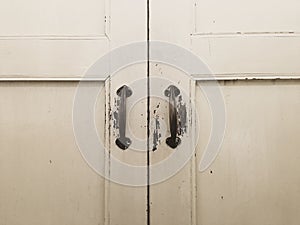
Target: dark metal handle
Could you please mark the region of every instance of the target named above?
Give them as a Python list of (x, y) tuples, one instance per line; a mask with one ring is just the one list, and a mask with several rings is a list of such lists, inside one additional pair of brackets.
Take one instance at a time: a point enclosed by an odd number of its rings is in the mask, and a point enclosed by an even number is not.
[(130, 138), (126, 137), (126, 98), (130, 97), (132, 95), (132, 91), (128, 86), (124, 85), (117, 90), (117, 94), (120, 98), (119, 113), (118, 112), (119, 118), (119, 138), (117, 138), (115, 142), (118, 147), (123, 150), (125, 150), (131, 145), (131, 141)]
[(170, 147), (174, 149), (181, 143), (181, 140), (178, 136), (177, 138), (178, 122), (176, 104), (176, 97), (180, 94), (180, 90), (175, 86), (174, 85), (170, 85), (165, 91), (165, 96), (169, 97), (169, 118), (170, 130), (171, 136), (166, 139), (166, 144)]

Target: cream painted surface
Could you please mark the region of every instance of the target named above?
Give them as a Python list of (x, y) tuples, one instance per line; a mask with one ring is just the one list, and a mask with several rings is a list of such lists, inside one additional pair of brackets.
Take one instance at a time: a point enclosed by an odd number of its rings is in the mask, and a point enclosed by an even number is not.
[[(146, 41), (146, 1), (96, 0), (92, 0), (84, 1), (80, 0), (63, 2), (59, 1), (41, 1), (31, 0), (32, 3), (14, 0), (6, 3), (0, 10), (5, 11), (0, 16), (3, 29), (0, 33), (0, 76), (1, 78), (14, 77), (32, 78), (67, 77), (82, 77), (86, 70), (102, 56), (107, 53), (112, 49), (134, 42), (141, 41)], [(18, 10), (18, 14), (10, 12)], [(42, 18), (39, 21), (36, 14)], [(34, 10), (35, 14), (29, 13)], [(20, 5), (26, 5), (21, 8)], [(36, 7), (33, 6), (35, 1)]]
[(214, 0), (210, 1), (198, 0), (194, 0), (194, 25), (191, 38), (192, 43), (191, 46), (192, 51), (206, 63), (217, 77), (240, 77), (241, 74), (263, 76), (267, 75), (271, 77), (283, 77), (298, 76), (300, 68), (297, 59), (299, 56), (299, 43), (300, 19), (298, 11), (300, 4), (298, 0), (289, 0), (284, 2), (278, 0), (272, 1), (268, 0), (240, 1), (236, 0), (222, 1)]
[(0, 37), (0, 57), (1, 61), (0, 70), (0, 74), (1, 78), (6, 78), (10, 77), (19, 78), (30, 78), (69, 77), (75, 77), (79, 78), (83, 76), (86, 71), (96, 60), (109, 51), (109, 42), (105, 37), (98, 40), (50, 40), (34, 40), (30, 39), (26, 40), (21, 39), (15, 40), (11, 40), (7, 39), (2, 41)]
[(159, 1), (161, 0), (150, 0), (150, 39), (154, 41), (164, 41), (172, 43), (188, 49), (190, 48), (190, 35), (193, 30), (193, 26), (194, 22), (192, 1), (174, 0), (173, 1), (169, 0)]
[[(156, 182), (156, 177), (160, 174), (165, 174), (175, 166), (167, 162), (168, 158), (172, 156), (176, 151), (187, 152), (192, 149), (193, 131), (192, 133), (191, 105), (190, 100), (191, 88), (191, 81), (188, 76), (181, 71), (171, 66), (160, 63), (152, 63), (150, 72), (151, 76), (150, 83), (151, 90), (150, 91), (150, 121), (151, 126), (150, 147), (150, 183)], [(164, 175), (165, 180), (157, 184), (151, 185), (149, 193), (150, 197), (150, 224), (162, 225), (173, 224), (171, 225), (193, 224), (192, 218), (193, 194), (192, 190), (193, 184), (193, 161), (187, 161), (185, 167), (184, 164), (173, 173), (171, 178)], [(170, 136), (169, 109), (169, 99), (163, 93), (171, 84), (176, 86), (179, 90), (187, 109), (187, 131), (181, 138), (181, 144), (175, 149), (170, 148), (166, 143), (166, 138)], [(159, 142), (155, 142), (157, 146), (155, 151), (153, 140), (154, 130), (158, 121), (160, 127), (156, 130), (161, 136)], [(160, 170), (155, 169), (155, 165), (162, 163)]]
[[(203, 173), (197, 172), (197, 225), (214, 225), (267, 224), (278, 225), (285, 224), (294, 225), (299, 224), (300, 188), (299, 145), (300, 121), (299, 117), (300, 109), (300, 81), (249, 81), (235, 82), (230, 81), (219, 83), (225, 97), (227, 125), (224, 141), (219, 155), (211, 167)], [(205, 98), (200, 88), (203, 83), (199, 82), (196, 89), (196, 99), (197, 109), (200, 114), (200, 139), (197, 149), (197, 160), (198, 164), (208, 142), (211, 126), (211, 119), (209, 107)]]
[[(146, 65), (142, 63), (127, 67), (119, 71), (110, 78), (110, 103), (111, 111), (107, 116), (107, 121), (111, 120), (109, 128), (109, 144), (110, 158), (114, 158), (131, 166), (140, 166), (142, 171), (142, 178), (138, 174), (127, 174), (126, 171), (121, 171), (118, 163), (111, 160), (108, 165), (109, 169), (108, 174), (108, 178), (112, 174), (121, 177), (125, 177), (124, 181), (127, 182), (130, 180), (142, 180), (145, 185), (140, 187), (126, 186), (121, 184), (117, 181), (113, 182), (108, 181), (107, 188), (107, 205), (106, 207), (108, 220), (106, 224), (113, 225), (124, 224), (131, 224), (138, 225), (147, 224), (147, 190), (146, 186), (147, 182), (147, 147), (146, 143), (147, 137), (147, 103), (146, 98), (147, 94), (146, 77)], [(132, 140), (132, 144), (127, 150), (123, 150), (118, 147), (115, 142), (118, 137), (118, 132), (113, 124), (114, 116), (114, 112), (118, 113), (115, 106), (116, 103), (119, 99), (116, 93), (116, 91), (125, 84), (132, 89), (132, 96), (126, 99), (127, 112), (126, 117), (126, 136)], [(140, 101), (134, 102), (133, 100), (136, 95), (144, 96)], [(135, 138), (145, 141), (140, 144), (136, 145)], [(133, 105), (135, 108), (129, 108), (128, 105)], [(139, 91), (135, 88), (140, 87)], [(131, 183), (127, 183), (129, 186)]]
[(192, 42), (191, 50), (198, 56), (211, 68), (213, 74), (219, 77), (238, 77), (242, 74), (262, 76), (267, 75), (271, 77), (286, 77), (299, 75), (299, 64), (297, 60), (300, 48), (299, 41), (300, 22), (299, 15), (297, 11), (300, 6), (299, 0), (289, 0), (285, 2), (277, 0), (273, 1), (266, 0), (242, 1), (235, 0), (223, 1), (211, 0), (213, 1), (195, 0), (194, 9), (194, 30), (191, 38)]
[(289, 0), (285, 1), (277, 0), (231, 0), (227, 1), (217, 0), (195, 0), (195, 5), (196, 33), (225, 33), (248, 32), (300, 32), (300, 18), (299, 14), (300, 2), (296, 0)]
[[(0, 82), (0, 90), (1, 115), (0, 122), (1, 126), (0, 133), (0, 178), (1, 182), (0, 189), (0, 224), (19, 225), (25, 224), (40, 225), (51, 225), (56, 224), (67, 225), (71, 224), (86, 225), (98, 225), (104, 223), (104, 180), (89, 167), (82, 157), (77, 146), (73, 131), (72, 120), (72, 104), (78, 82)], [(99, 134), (103, 139), (104, 133), (104, 122), (98, 124), (99, 128)], [(92, 82), (91, 87), (102, 87), (102, 83)], [(99, 114), (104, 111), (103, 105), (97, 110)], [(105, 95), (99, 95), (99, 101), (104, 101)], [(101, 113), (102, 120), (103, 122), (105, 116)]]
[[(190, 1), (164, 1), (152, 0), (150, 10), (151, 15), (150, 20), (150, 32), (151, 40), (157, 40), (173, 43), (190, 50), (206, 63), (211, 70), (213, 74), (220, 78), (239, 77), (242, 75), (254, 76), (284, 77), (299, 76), (299, 64), (298, 62), (300, 45), (299, 38), (300, 25), (297, 11), (299, 3), (294, 0), (289, 0), (288, 3), (280, 1), (239, 1), (233, 0), (222, 2), (197, 0), (196, 2)], [(212, 21), (215, 16), (217, 19), (215, 25)], [(197, 76), (203, 76), (208, 74), (194, 74)], [(277, 14), (277, 10), (282, 11)]]
[(42, 36), (46, 35), (51, 36), (68, 36), (72, 35), (83, 36), (96, 36), (105, 34), (105, 0), (64, 0), (66, 1), (54, 0), (49, 1), (45, 0), (31, 0), (27, 1), (17, 0), (11, 0), (9, 1), (2, 1), (0, 11), (0, 25), (1, 27), (0, 36)]
[(197, 35), (192, 37), (192, 52), (202, 59), (210, 68), (213, 74), (219, 77), (225, 77), (227, 76), (238, 77), (242, 74), (255, 75), (263, 77), (265, 75), (276, 77), (296, 76), (300, 74), (300, 67), (297, 59), (300, 57), (300, 36), (282, 36), (278, 35), (256, 36), (243, 36), (243, 35), (214, 37)]
[(89, 66), (93, 63), (101, 56), (109, 51), (109, 44), (107, 36), (109, 28), (110, 9), (109, 4), (110, 0), (77, 0), (73, 1), (69, 0), (65, 1), (53, 0), (49, 1), (41, 0), (32, 0), (28, 1), (16, 0), (2, 1), (0, 9), (0, 27), (1, 25), (0, 37), (0, 76), (3, 77), (81, 77)]
[[(227, 110), (227, 131), (221, 153), (209, 170), (203, 173), (198, 172), (194, 158), (172, 178), (150, 187), (150, 224), (236, 225), (245, 224), (297, 224), (300, 193), (297, 145), (299, 147), (299, 81), (249, 81), (221, 83)], [(2, 125), (0, 132), (0, 178), (3, 182), (0, 186), (0, 223), (15, 225), (27, 224), (138, 225), (147, 224), (147, 187), (128, 187), (102, 179), (85, 162), (78, 151), (72, 129), (72, 104), (77, 82), (36, 82), (18, 83), (0, 82)], [(3, 28), (0, 33), (0, 77), (82, 77), (85, 71), (100, 57), (110, 50), (128, 43), (146, 40), (147, 22), (146, 1), (134, 0), (81, 1), (47, 2), (31, 0), (25, 3), (14, 0), (0, 9)], [(256, 74), (261, 77), (267, 74), (274, 77), (299, 75), (299, 35), (286, 33), (299, 30), (296, 10), (299, 3), (290, 4), (280, 2), (281, 16), (274, 16), (278, 7), (264, 1), (261, 7), (256, 7), (257, 1), (247, 2), (248, 6), (238, 2), (230, 10), (238, 7), (247, 11), (238, 19), (242, 11), (229, 13), (222, 8), (215, 14), (214, 1), (206, 2), (206, 9), (192, 1), (168, 1), (150, 0), (150, 39), (174, 43), (191, 50), (197, 55), (219, 76), (227, 75)], [(111, 126), (109, 106), (113, 106), (117, 89), (127, 83), (131, 88), (136, 80), (145, 80), (147, 72), (145, 63), (124, 68), (105, 82), (106, 95), (101, 95), (97, 110), (97, 121), (98, 129), (112, 156), (134, 165), (147, 165), (146, 152), (136, 152), (133, 148), (123, 151), (116, 148), (114, 130)], [(147, 99), (140, 99), (132, 109), (127, 111), (127, 131), (131, 130), (139, 139), (146, 139)], [(153, 64), (150, 69), (151, 79), (156, 76), (169, 79), (188, 92), (193, 102), (195, 86), (186, 76), (167, 66)], [(196, 91), (196, 101), (201, 121), (200, 139), (197, 150), (197, 162), (205, 149), (210, 129), (210, 116), (206, 101), (197, 86)], [(190, 149), (194, 140), (192, 135), (177, 150), (170, 150), (162, 140), (156, 151), (151, 153), (151, 164), (162, 160), (174, 151)], [(158, 103), (162, 103), (158, 113), (168, 126), (167, 99), (151, 98), (151, 119)], [(116, 165), (106, 162), (107, 175), (121, 173)], [(146, 96), (147, 85), (144, 83), (138, 87), (145, 92), (139, 94)], [(162, 93), (166, 87), (152, 86), (151, 93), (158, 87)], [(145, 166), (145, 181), (147, 177), (147, 171)], [(215, 34), (201, 35), (202, 32)], [(144, 150), (148, 146), (140, 145)], [(263, 13), (265, 8), (269, 14)]]
[(112, 49), (128, 44), (136, 42), (145, 42), (147, 39), (147, 6), (145, 0), (110, 0), (110, 15), (111, 15), (108, 35), (110, 39), (110, 44)]
[[(236, 225), (245, 224), (287, 224), (291, 225), (299, 223), (300, 179), (298, 161), (299, 132), (300, 88), (298, 80), (290, 81), (252, 81), (220, 83), (224, 94), (227, 116), (226, 134), (220, 155), (209, 169), (202, 174), (197, 169), (210, 135), (211, 116), (207, 101), (200, 91), (198, 84), (196, 88), (196, 107), (200, 117), (200, 139), (197, 146), (196, 157), (172, 178), (164, 182), (150, 186), (150, 218), (152, 224)], [(298, 3), (291, 0), (290, 4), (283, 2), (258, 1), (238, 2), (232, 0), (228, 2), (202, 1), (160, 1), (152, 0), (151, 4), (150, 31), (152, 40), (171, 42), (189, 49), (208, 65), (214, 75), (222, 79), (239, 77), (276, 78), (296, 78), (299, 74), (299, 35), (289, 31), (298, 32), (300, 27), (297, 11)], [(171, 153), (162, 139), (159, 147), (151, 156), (151, 163), (155, 163), (167, 157)], [(173, 71), (160, 65), (156, 68), (151, 65), (151, 76), (157, 75), (171, 77), (173, 82), (178, 78)], [(151, 118), (158, 102), (164, 101), (151, 98)], [(168, 115), (166, 108), (160, 107), (159, 115)], [(210, 78), (205, 74), (192, 74), (196, 78)], [(181, 78), (181, 82), (185, 84), (189, 80)], [(193, 97), (193, 87), (189, 88)]]
[[(104, 0), (99, 1), (89, 0), (88, 2), (79, 0), (71, 3), (53, 1), (49, 2), (30, 0), (31, 3), (14, 0), (3, 4), (1, 16), (3, 25), (0, 36), (0, 59), (2, 63), (0, 67), (0, 77), (81, 77), (88, 67), (111, 49), (127, 43), (146, 40), (146, 1), (134, 1)], [(159, 40), (174, 43), (189, 49), (203, 60), (211, 68), (213, 73), (221, 77), (225, 75), (237, 77), (241, 74), (265, 74), (285, 77), (299, 75), (299, 64), (296, 60), (299, 56), (299, 37), (298, 33), (300, 26), (298, 16), (295, 12), (299, 3), (294, 0), (289, 0), (288, 3), (277, 1), (246, 1), (240, 2), (233, 0), (226, 2), (206, 1), (200, 0), (194, 1), (163, 1), (151, 0), (150, 5), (150, 34), (151, 40)], [(212, 35), (200, 35), (204, 33), (215, 33)], [(213, 23), (214, 17), (219, 18)], [(35, 3), (36, 7), (31, 7)], [(279, 8), (281, 12), (277, 14)]]
[[(76, 83), (55, 82), (41, 83), (5, 83), (1, 86), (10, 85), (6, 88), (0, 90), (8, 92), (3, 97), (3, 115), (9, 114), (3, 124), (8, 127), (13, 126), (11, 132), (4, 131), (3, 140), (10, 139), (5, 151), (1, 151), (1, 160), (10, 159), (1, 164), (1, 177), (7, 180), (6, 185), (1, 185), (0, 223), (16, 225), (23, 224), (72, 224), (89, 225), (146, 224), (146, 187), (136, 188), (123, 186), (103, 179), (92, 170), (82, 158), (75, 143), (72, 125), (72, 106)], [(14, 78), (75, 78), (82, 77), (87, 69), (98, 59), (110, 50), (129, 43), (146, 40), (146, 1), (118, 0), (47, 2), (30, 0), (32, 1), (24, 3), (15, 0), (15, 4), (7, 4), (2, 8), (3, 28), (0, 34), (0, 61), (0, 76)], [(139, 66), (122, 70), (105, 82), (106, 91), (97, 110), (100, 116), (97, 118), (99, 129), (107, 143), (111, 156), (119, 156), (123, 159), (146, 166), (146, 152), (138, 156), (131, 150), (123, 151), (115, 147), (115, 139), (110, 128), (109, 108), (112, 104), (118, 88), (133, 81), (146, 78), (146, 65)], [(135, 123), (127, 122), (136, 135), (145, 138), (146, 131), (139, 126), (145, 126), (146, 110), (146, 100), (137, 103), (133, 113), (128, 112), (128, 121), (136, 120), (136, 113), (143, 116)], [(116, 165), (106, 161), (106, 175), (120, 172)], [(19, 152), (24, 141), (23, 156)], [(15, 95), (14, 99), (8, 98), (9, 94)], [(146, 83), (143, 84), (142, 90), (146, 90)], [(145, 166), (145, 181), (147, 176)]]
[[(132, 166), (144, 166), (141, 170), (144, 175), (141, 177), (135, 174), (130, 174), (128, 179), (137, 180), (140, 178), (147, 184), (147, 155), (145, 150), (147, 149), (146, 143), (147, 131), (147, 103), (146, 99), (147, 87), (146, 79), (147, 75), (147, 68), (145, 63), (124, 67), (116, 73), (112, 75), (108, 81), (109, 85), (109, 105), (113, 111), (115, 102), (117, 96), (116, 91), (125, 84), (133, 90), (133, 95), (126, 100), (127, 106), (131, 103), (135, 103), (133, 108), (127, 107), (127, 115), (126, 134), (132, 141), (135, 137), (144, 141), (137, 150), (135, 147), (136, 142), (132, 143), (131, 147), (124, 151), (117, 147), (115, 143), (116, 137), (115, 130), (111, 122), (110, 126), (106, 129), (110, 131), (108, 141), (110, 153), (110, 157), (114, 157)], [(147, 190), (146, 186), (138, 187), (127, 186), (107, 180), (107, 192), (106, 196), (107, 200), (106, 209), (106, 225), (147, 225)], [(146, 41), (147, 33), (146, 27), (147, 11), (146, 1), (134, 0), (110, 0), (111, 15), (109, 35), (110, 41), (110, 50), (124, 45), (136, 42)], [(110, 161), (108, 166), (109, 168), (109, 174), (120, 174), (124, 177), (129, 175), (121, 171), (117, 164)], [(137, 102), (132, 102), (135, 96), (140, 96), (145, 97)], [(107, 121), (113, 118), (112, 113), (110, 118), (107, 117)], [(128, 135), (130, 130), (133, 136)], [(116, 59), (112, 58), (112, 64)], [(134, 87), (137, 83), (139, 85)]]

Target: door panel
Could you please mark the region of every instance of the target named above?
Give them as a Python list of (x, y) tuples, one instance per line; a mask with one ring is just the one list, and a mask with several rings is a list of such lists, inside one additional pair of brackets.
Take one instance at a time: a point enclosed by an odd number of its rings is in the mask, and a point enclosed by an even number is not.
[[(245, 78), (245, 77), (270, 78), (279, 77), (284, 78), (295, 77), (299, 77), (299, 72), (300, 68), (297, 59), (299, 56), (300, 45), (299, 36), (262, 35), (262, 36), (251, 35), (247, 36), (241, 35), (216, 36), (194, 35), (192, 38), (192, 52), (202, 59), (210, 68), (213, 75), (220, 79)], [(194, 76), (207, 78), (207, 75), (200, 72)]]
[[(299, 143), (299, 132), (300, 94), (299, 81), (227, 81), (220, 83), (226, 107), (226, 131), (220, 154), (212, 165), (204, 173), (197, 171), (197, 224), (207, 225), (270, 224), (274, 225), (285, 224), (298, 224), (299, 218), (299, 209), (300, 191), (299, 186), (300, 178), (299, 174), (300, 170), (298, 161), (300, 156), (298, 149)], [(206, 147), (211, 133), (211, 122), (210, 109), (204, 94), (201, 90), (202, 82), (198, 82), (196, 89), (196, 103), (201, 125), (199, 143), (197, 149), (197, 163), (198, 165)]]
[(86, 1), (82, 0), (70, 1), (72, 0), (62, 1), (55, 0), (49, 1), (31, 0), (26, 2), (19, 0), (13, 0), (9, 2), (5, 1), (1, 4), (0, 15), (0, 26), (2, 27), (0, 36), (43, 36), (47, 35), (52, 36), (69, 36), (73, 35), (82, 36), (97, 36), (105, 34), (105, 5), (109, 1), (101, 0), (90, 0)]
[(260, 0), (248, 1), (241, 1), (235, 0), (225, 1), (211, 0), (213, 1), (195, 0), (195, 7), (196, 33), (225, 33), (248, 32), (299, 32), (299, 20), (300, 18), (297, 10), (300, 6), (298, 0), (290, 0), (283, 2), (278, 0), (272, 1), (268, 0), (258, 1)]
[[(93, 172), (83, 159), (77, 147), (73, 131), (72, 118), (73, 100), (78, 82), (0, 82), (0, 90), (1, 115), (0, 122), (1, 126), (0, 133), (0, 178), (1, 182), (0, 189), (0, 212), (1, 224), (8, 224), (12, 225), (29, 224), (35, 225), (46, 224), (79, 225), (104, 224), (104, 179)], [(99, 137), (104, 138), (104, 123), (99, 123)], [(94, 82), (87, 85), (91, 88), (100, 88), (105, 84)], [(98, 101), (104, 101), (106, 93), (100, 93)], [(97, 113), (105, 111), (103, 105), (97, 109)], [(100, 115), (101, 121), (104, 121), (104, 114)]]
[(106, 38), (102, 38), (90, 40), (76, 39), (72, 40), (72, 38), (63, 40), (57, 39), (45, 38), (45, 40), (20, 38), (18, 39), (0, 39), (0, 57), (1, 61), (0, 70), (0, 75), (1, 79), (12, 78), (31, 78), (35, 79), (60, 78), (81, 78), (90, 66), (100, 57), (109, 51), (109, 42)]

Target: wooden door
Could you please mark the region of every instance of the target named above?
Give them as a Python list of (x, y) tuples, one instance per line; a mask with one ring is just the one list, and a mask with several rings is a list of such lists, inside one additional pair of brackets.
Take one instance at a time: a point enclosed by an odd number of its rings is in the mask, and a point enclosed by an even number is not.
[[(180, 89), (188, 90), (190, 95), (191, 109), (187, 110), (192, 116), (195, 133), (183, 145), (173, 149), (167, 146), (165, 138), (170, 135), (168, 100), (161, 91), (161, 100), (151, 96), (151, 117), (154, 122), (158, 117), (161, 123), (166, 125), (159, 130), (165, 129), (166, 133), (151, 154), (150, 177), (155, 176), (155, 163), (162, 161), (176, 151), (192, 151), (183, 146), (191, 144), (195, 151), (190, 160), (185, 166), (171, 177), (150, 187), (150, 224), (192, 224), (203, 225), (210, 224), (221, 225), (244, 224), (297, 224), (299, 220), (299, 187), (300, 177), (298, 172), (300, 168), (296, 162), (299, 157), (299, 119), (297, 115), (300, 109), (299, 94), (299, 65), (296, 61), (299, 56), (299, 19), (294, 9), (299, 5), (294, 1), (284, 2), (256, 1), (231, 1), (227, 2), (215, 1), (164, 1), (152, 0), (150, 3), (151, 39), (178, 45), (199, 57), (199, 63), (205, 64), (209, 70), (201, 69), (185, 76), (180, 63), (188, 58), (185, 54), (173, 54), (174, 62), (171, 66), (161, 62), (151, 65), (151, 92), (156, 94), (159, 86), (155, 80), (167, 78)], [(161, 169), (161, 173), (168, 173), (170, 168), (166, 163)], [(221, 99), (215, 95), (210, 93), (221, 93)], [(214, 132), (220, 128), (225, 132)], [(195, 64), (190, 63), (191, 70)]]
[[(145, 1), (94, 0), (82, 1), (17, 1), (3, 1), (1, 5), (0, 59), (1, 63), (0, 68), (1, 135), (0, 152), (0, 224), (20, 225), (25, 224), (69, 224), (91, 225), (110, 224), (146, 224), (147, 186), (137, 187), (126, 186), (105, 180), (117, 171), (118, 167), (105, 158), (96, 158), (89, 162), (81, 148), (75, 129), (83, 128), (88, 121), (96, 125), (96, 134), (106, 147), (110, 157), (140, 164), (146, 166), (145, 152), (136, 155), (130, 148), (125, 152), (115, 147), (115, 137), (110, 126), (112, 121), (108, 109), (118, 98), (116, 91), (125, 84), (131, 86), (134, 80), (142, 80), (146, 78), (146, 63), (122, 68), (113, 74), (105, 73), (91, 79), (87, 76), (90, 68), (113, 49), (134, 42), (146, 41), (146, 13), (147, 9)], [(79, 90), (85, 89), (88, 94), (97, 93), (91, 109), (95, 116), (95, 123), (93, 118), (87, 117), (77, 121), (82, 127), (74, 128), (74, 106)], [(132, 113), (128, 114), (127, 121), (137, 121), (128, 126), (138, 138), (144, 138), (145, 133), (144, 128), (146, 115), (145, 102), (131, 102), (138, 91), (134, 90), (132, 97), (128, 99), (128, 104), (136, 103)], [(94, 160), (99, 165), (104, 166), (106, 174), (102, 177), (93, 165)], [(110, 70), (113, 64), (119, 60), (112, 56), (106, 65)], [(147, 168), (142, 167), (145, 180)], [(85, 143), (89, 143), (90, 138), (88, 135)], [(140, 115), (137, 120), (135, 114)]]
[[(0, 58), (1, 127), (0, 132), (0, 224), (18, 225), (25, 224), (54, 224), (161, 225), (191, 224), (196, 225), (273, 224), (298, 224), (299, 218), (300, 181), (298, 161), (300, 97), (299, 78), (299, 3), (293, 0), (287, 2), (273, 1), (211, 1), (155, 0), (145, 1), (113, 0), (63, 1), (14, 0), (3, 3), (1, 7)], [(95, 94), (91, 108), (80, 107), (96, 117), (79, 117), (79, 127), (74, 128), (74, 103), (79, 90), (85, 90), (88, 96)], [(96, 127), (94, 135), (103, 143), (102, 155), (86, 155), (80, 140), (91, 150), (89, 131), (82, 130), (87, 123)], [(104, 55), (106, 73), (99, 73)], [(83, 131), (83, 139), (77, 138), (77, 129)], [(220, 128), (214, 136), (215, 126)]]

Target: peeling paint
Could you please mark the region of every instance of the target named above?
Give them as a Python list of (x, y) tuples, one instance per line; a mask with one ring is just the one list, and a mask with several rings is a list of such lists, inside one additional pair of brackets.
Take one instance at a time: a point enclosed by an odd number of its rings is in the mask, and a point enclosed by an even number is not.
[(119, 137), (119, 112), (120, 102), (119, 98), (114, 98), (114, 102), (112, 112), (112, 125), (114, 129), (113, 130), (113, 134), (115, 137)]
[(183, 102), (183, 99), (181, 95), (179, 95), (178, 98), (177, 108), (178, 124), (178, 130), (177, 134), (181, 136), (187, 132), (187, 114), (186, 103)]
[[(153, 114), (152, 124), (151, 124), (153, 132), (152, 135), (153, 139), (152, 143), (153, 145), (152, 150), (155, 151), (161, 143), (162, 137), (161, 122), (165, 120), (169, 120), (168, 113), (168, 105), (165, 106), (161, 109), (159, 109), (161, 105), (161, 102), (158, 102), (156, 106), (154, 106), (152, 110)], [(187, 133), (188, 120), (187, 119), (187, 105), (184, 101), (182, 95), (179, 95), (175, 98), (177, 98), (176, 104), (177, 124), (177, 136), (181, 138), (182, 137)]]
[(159, 117), (157, 114), (154, 120), (155, 126), (154, 124), (153, 139), (153, 146), (152, 150), (154, 151), (157, 150), (157, 146), (161, 143), (161, 136), (162, 136), (160, 132), (160, 124)]
[(157, 150), (157, 146), (161, 143), (161, 138), (162, 136), (161, 131), (160, 120), (160, 115), (157, 114), (158, 110), (160, 107), (160, 101), (156, 106), (154, 110), (153, 111), (154, 118), (152, 126), (153, 128), (153, 144), (152, 151), (156, 151)]

